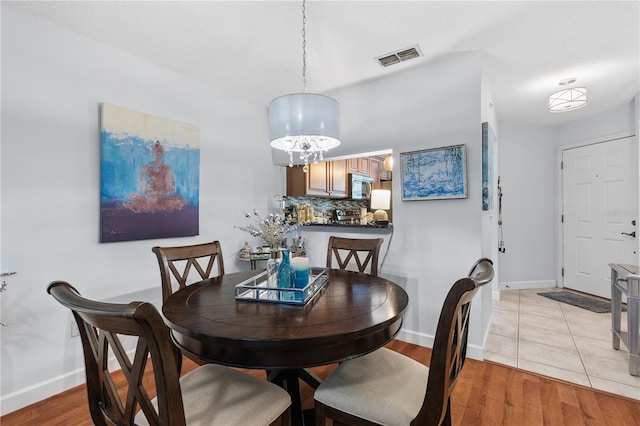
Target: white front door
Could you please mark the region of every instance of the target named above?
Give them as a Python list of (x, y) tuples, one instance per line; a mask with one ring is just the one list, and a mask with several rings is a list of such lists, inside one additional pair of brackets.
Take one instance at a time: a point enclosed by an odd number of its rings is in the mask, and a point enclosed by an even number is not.
[(610, 272), (609, 263), (637, 264), (638, 260), (638, 150), (634, 137), (620, 139), (563, 150), (562, 186), (564, 287), (610, 299)]

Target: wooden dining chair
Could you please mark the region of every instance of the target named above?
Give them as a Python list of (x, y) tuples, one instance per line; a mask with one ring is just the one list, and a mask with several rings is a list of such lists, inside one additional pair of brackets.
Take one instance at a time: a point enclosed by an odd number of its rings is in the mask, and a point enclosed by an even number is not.
[[(224, 275), (224, 264), (221, 246), (219, 241), (212, 241), (214, 242), (192, 245), (168, 247), (161, 247), (157, 246), (152, 248), (157, 257), (160, 269), (161, 277), (163, 301), (167, 299), (174, 291), (185, 286), (195, 281), (200, 281), (215, 276)], [(214, 265), (217, 265), (217, 273), (214, 274)], [(179, 287), (174, 290), (175, 284)], [(195, 270), (197, 274), (191, 272)]]
[(359, 239), (330, 236), (328, 243), (326, 266), (332, 268), (334, 257), (339, 269), (348, 269), (355, 267), (360, 272), (368, 273), (376, 278), (378, 275), (378, 259), (379, 253), (383, 240), (382, 238), (368, 239)]
[[(276, 385), (230, 368), (214, 364), (209, 364), (199, 367), (180, 378), (179, 374), (181, 357), (179, 350), (173, 345), (168, 329), (156, 308), (148, 302), (132, 302), (128, 304), (101, 303), (83, 298), (74, 287), (62, 280), (50, 284), (47, 291), (60, 303), (72, 311), (79, 329), (84, 353), (87, 391), (91, 417), (95, 425), (158, 425), (171, 426), (194, 425), (289, 425), (291, 420), (289, 393)], [(118, 392), (109, 366), (111, 356), (117, 361), (124, 374), (126, 390)], [(144, 376), (149, 359), (153, 371)], [(128, 347), (135, 348), (134, 354), (129, 355)]]
[(467, 341), (471, 301), (479, 288), (492, 280), (494, 272), (491, 260), (484, 258), (474, 264), (469, 276), (457, 280), (450, 289), (444, 301), (437, 327), (429, 367), (387, 348), (382, 348), (361, 357), (345, 361), (319, 385), (314, 394), (316, 422), (317, 426), (332, 424), (334, 420), (341, 424), (354, 425), (451, 425), (450, 397), (466, 359)]

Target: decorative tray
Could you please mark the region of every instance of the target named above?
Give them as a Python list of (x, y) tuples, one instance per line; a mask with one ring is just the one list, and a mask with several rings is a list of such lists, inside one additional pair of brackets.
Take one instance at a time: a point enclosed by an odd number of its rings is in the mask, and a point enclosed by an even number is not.
[(282, 303), (300, 305), (304, 305), (318, 294), (323, 287), (328, 283), (328, 268), (320, 267), (310, 267), (309, 284), (303, 288), (281, 288), (268, 286), (267, 279), (267, 272), (264, 271), (236, 285), (235, 296), (235, 300), (276, 303)]

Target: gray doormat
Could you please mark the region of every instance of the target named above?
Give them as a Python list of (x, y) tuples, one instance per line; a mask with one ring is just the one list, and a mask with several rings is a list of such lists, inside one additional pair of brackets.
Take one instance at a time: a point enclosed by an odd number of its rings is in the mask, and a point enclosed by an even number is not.
[[(575, 306), (597, 313), (606, 313), (611, 311), (611, 304), (610, 302), (587, 296), (570, 292), (562, 291), (558, 292), (539, 293), (537, 294), (560, 302), (563, 302)], [(622, 307), (622, 311), (626, 311), (626, 307)]]

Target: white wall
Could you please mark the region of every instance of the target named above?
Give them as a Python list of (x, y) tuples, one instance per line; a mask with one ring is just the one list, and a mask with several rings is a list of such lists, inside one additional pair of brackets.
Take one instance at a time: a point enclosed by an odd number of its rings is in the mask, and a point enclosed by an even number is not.
[(503, 228), (506, 252), (500, 255), (500, 283), (503, 288), (526, 288), (555, 286), (558, 280), (559, 261), (558, 248), (560, 210), (558, 204), (559, 161), (558, 150), (561, 146), (584, 142), (606, 140), (611, 137), (619, 137), (633, 135), (639, 124), (633, 100), (603, 113), (558, 126), (544, 126), (500, 121), (500, 149), (499, 160), (503, 191)]
[[(268, 194), (283, 193), (284, 170), (264, 161), (269, 155), (265, 106), (253, 105), (117, 51), (85, 39), (2, 6), (2, 269), (18, 271), (1, 301), (3, 319), (12, 325), (2, 330), (1, 409), (3, 414), (74, 385), (84, 378), (79, 339), (69, 338), (71, 315), (46, 295), (46, 284), (55, 279), (68, 280), (90, 298), (101, 299), (154, 287), (159, 289), (157, 263), (150, 249), (154, 245), (187, 244), (219, 238), (225, 252), (225, 268), (230, 272), (248, 267), (232, 259), (247, 236), (233, 227), (243, 223), (242, 210), (266, 207)], [(394, 180), (394, 239), (381, 275), (403, 286), (411, 301), (400, 338), (430, 347), (444, 297), (454, 281), (467, 273), (472, 263), (483, 254), (481, 204), (481, 78), (479, 54), (467, 54), (412, 68), (391, 76), (329, 93), (341, 102), (343, 144), (333, 155), (346, 155), (392, 148), (397, 161), (399, 153), (464, 143), (467, 148), (468, 199), (432, 201), (401, 201), (399, 179)], [(200, 237), (99, 244), (99, 102), (107, 102), (199, 126), (201, 131)], [(481, 358), (490, 304), (478, 296), (473, 304), (469, 355)], [(326, 255), (321, 237), (316, 236), (316, 250)]]
[(598, 140), (607, 140), (608, 137), (619, 137), (622, 135), (631, 135), (635, 134), (634, 128), (638, 128), (635, 113), (634, 102), (632, 100), (608, 111), (580, 120), (557, 126), (557, 138), (559, 146), (579, 142)]
[[(467, 54), (411, 68), (390, 76), (327, 93), (340, 102), (342, 124), (342, 145), (330, 155), (337, 156), (388, 149), (393, 149), (394, 164), (399, 165), (399, 153), (464, 143), (467, 149), (468, 199), (425, 201), (401, 201), (401, 170), (394, 170), (393, 193), (394, 237), (385, 265), (380, 274), (401, 285), (409, 293), (410, 303), (400, 335), (401, 339), (430, 347), (444, 297), (455, 280), (467, 274), (472, 264), (482, 255), (481, 208), (481, 81), (480, 54)], [(482, 310), (492, 309), (477, 296), (472, 307), (472, 325), (470, 331), (471, 356), (482, 357), (483, 329)]]
[(512, 287), (517, 283), (525, 287), (546, 286), (555, 286), (556, 196), (556, 175), (554, 170), (556, 155), (556, 137), (552, 127), (504, 122), (500, 122), (500, 149), (499, 156), (501, 183), (503, 195), (502, 201), (503, 234), (506, 251), (500, 254), (500, 284)]
[[(247, 237), (233, 227), (244, 223), (241, 210), (266, 207), (268, 193), (283, 193), (282, 169), (263, 159), (270, 157), (265, 106), (246, 103), (181, 76), (37, 20), (2, 5), (2, 146), (1, 189), (2, 269), (19, 272), (9, 281), (9, 290), (1, 294), (2, 320), (11, 325), (1, 329), (1, 389), (3, 414), (72, 386), (84, 377), (79, 338), (70, 339), (71, 314), (46, 294), (47, 283), (57, 279), (70, 281), (87, 297), (99, 299), (151, 287), (160, 289), (157, 262), (151, 250), (154, 245), (188, 244), (216, 239), (221, 240), (227, 270), (248, 269), (248, 265), (234, 261), (234, 255)], [(199, 126), (201, 133), (200, 197), (200, 235), (196, 237), (99, 244), (99, 105), (102, 101)]]
[[(488, 160), (490, 165), (493, 169), (493, 179), (491, 183), (491, 209), (482, 212), (481, 218), (482, 236), (482, 257), (493, 259), (494, 269), (494, 278), (489, 288), (483, 289), (481, 293), (483, 306), (488, 307), (492, 305), (492, 300), (499, 300), (500, 266), (500, 256), (498, 251), (499, 233), (498, 222), (499, 218), (498, 193), (498, 186), (497, 182), (500, 175), (499, 160), (500, 144), (498, 115), (494, 103), (493, 93), (487, 75), (483, 71), (481, 81), (481, 123), (487, 123), (489, 130), (489, 138), (492, 132), (495, 139)], [(486, 333), (482, 343), (486, 342), (492, 318), (492, 310), (485, 307), (482, 311), (482, 330)], [(483, 54), (482, 59), (487, 58)]]

